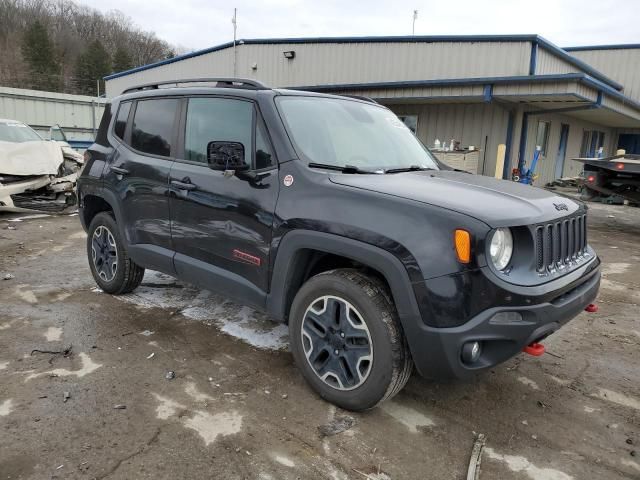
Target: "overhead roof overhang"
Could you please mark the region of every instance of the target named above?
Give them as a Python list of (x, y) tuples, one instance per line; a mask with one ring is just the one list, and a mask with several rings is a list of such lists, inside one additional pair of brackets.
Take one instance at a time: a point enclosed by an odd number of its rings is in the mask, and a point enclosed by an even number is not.
[(640, 127), (640, 104), (624, 95), (610, 86), (584, 73), (455, 79), (440, 79), (434, 80), (303, 86), (294, 89), (341, 94), (360, 95), (370, 97), (384, 104), (431, 103), (488, 103), (495, 102), (526, 105), (530, 109), (543, 109), (581, 118), (596, 123), (601, 123), (609, 126), (635, 128)]

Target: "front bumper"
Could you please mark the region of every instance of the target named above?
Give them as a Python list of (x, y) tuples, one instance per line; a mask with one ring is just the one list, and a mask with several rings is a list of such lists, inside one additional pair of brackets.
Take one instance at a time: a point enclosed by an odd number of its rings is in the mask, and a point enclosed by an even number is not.
[[(584, 270), (581, 276), (562, 288), (557, 289), (557, 295), (549, 292), (539, 298), (544, 300), (536, 303), (535, 296), (529, 297), (531, 304), (499, 306), (486, 309), (461, 326), (446, 328), (431, 327), (423, 324), (419, 329), (414, 329), (410, 342), (413, 357), (416, 367), (420, 374), (426, 377), (439, 379), (452, 378), (466, 378), (477, 372), (494, 366), (507, 360), (522, 351), (524, 347), (553, 333), (584, 310), (596, 298), (600, 283), (599, 259), (595, 258)], [(461, 352), (464, 344), (473, 341), (481, 342), (482, 352), (478, 360), (471, 364), (466, 364), (462, 361)], [(501, 312), (518, 312), (521, 316), (520, 320), (505, 318), (496, 319), (495, 315)], [(559, 279), (554, 283), (563, 281)]]

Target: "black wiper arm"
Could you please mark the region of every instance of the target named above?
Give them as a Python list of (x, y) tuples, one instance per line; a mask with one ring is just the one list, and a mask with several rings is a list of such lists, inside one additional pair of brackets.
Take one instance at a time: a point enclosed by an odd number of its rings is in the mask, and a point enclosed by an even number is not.
[(394, 168), (385, 170), (385, 173), (397, 173), (415, 171), (422, 171), (433, 170), (433, 168), (426, 167), (422, 167), (417, 165), (411, 165), (413, 166), (398, 168)]
[(375, 172), (360, 169), (357, 167), (349, 165), (339, 166), (335, 165), (316, 163), (312, 162), (307, 165), (312, 168), (320, 168), (339, 171), (343, 173), (358, 174), (370, 174)]

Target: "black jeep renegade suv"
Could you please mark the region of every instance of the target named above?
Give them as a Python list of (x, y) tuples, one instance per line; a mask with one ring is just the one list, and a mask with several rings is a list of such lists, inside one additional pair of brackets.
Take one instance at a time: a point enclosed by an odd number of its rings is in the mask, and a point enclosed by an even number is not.
[(95, 144), (89, 149), (78, 187), (81, 220), (88, 233), (87, 246), (90, 268), (100, 289), (113, 294), (129, 293), (140, 284), (145, 268), (161, 271), (259, 309), (289, 325), (291, 351), (306, 380), (324, 398), (346, 409), (365, 410), (396, 394), (406, 384), (414, 364), (421, 375), (433, 378), (461, 378), (503, 362), (527, 348), (540, 353), (539, 342), (582, 311), (596, 297), (600, 279), (599, 259), (588, 244), (585, 206), (541, 189), (454, 170), (436, 160), (392, 112), (370, 100), (267, 88), (256, 81), (237, 79), (203, 79), (142, 86), (113, 99), (105, 111)]

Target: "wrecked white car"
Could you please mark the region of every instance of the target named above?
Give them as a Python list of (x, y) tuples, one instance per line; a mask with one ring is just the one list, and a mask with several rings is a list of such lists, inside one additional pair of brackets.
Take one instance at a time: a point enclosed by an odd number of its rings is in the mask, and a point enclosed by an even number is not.
[[(76, 204), (75, 186), (77, 177), (83, 165), (83, 156), (73, 150), (65, 141), (45, 140), (35, 131), (25, 124), (12, 120), (0, 119), (0, 211), (39, 211), (53, 213), (59, 213)], [(59, 135), (64, 135), (58, 127)]]

